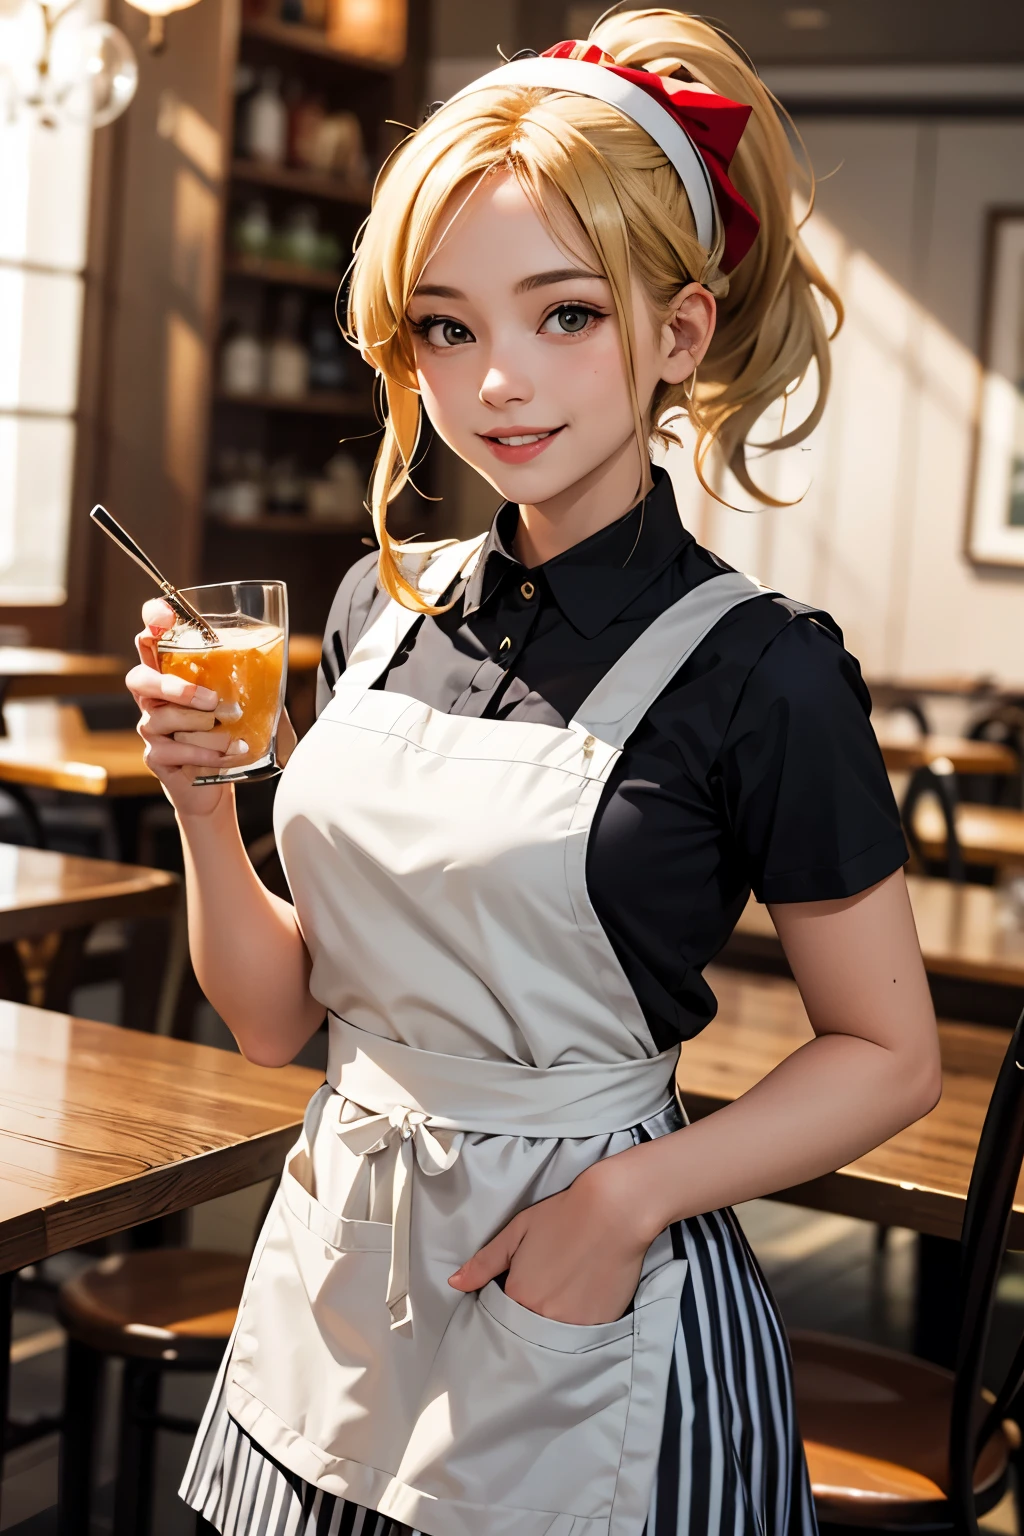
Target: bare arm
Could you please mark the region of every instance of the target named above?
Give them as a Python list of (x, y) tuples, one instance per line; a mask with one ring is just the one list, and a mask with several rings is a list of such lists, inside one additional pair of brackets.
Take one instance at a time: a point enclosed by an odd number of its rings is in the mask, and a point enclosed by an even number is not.
[(542, 1314), (577, 1323), (604, 1321), (622, 1314), (635, 1288), (643, 1255), (655, 1235), (672, 1222), (777, 1191), (845, 1165), (929, 1111), (939, 1099), (941, 1076), (936, 1023), (902, 871), (846, 900), (778, 905), (771, 912), (816, 1035), (734, 1103), (675, 1133), (637, 1145), (588, 1169), (569, 1189), (523, 1212), (453, 1277), (453, 1285), (469, 1291), (510, 1267), (506, 1288), (516, 1300)]
[(309, 994), (310, 961), (292, 907), (265, 889), (245, 853), (237, 822), (233, 789), (229, 786), (196, 787), (191, 783), (197, 768), (224, 764), (228, 733), (218, 730), (214, 712), (216, 698), (178, 677), (158, 672), (155, 641), (175, 619), (167, 604), (155, 599), (142, 610), (148, 627), (137, 639), (141, 663), (128, 674), (127, 682), (141, 709), (139, 732), (146, 745), (146, 762), (160, 779), (177, 815), (184, 850), (190, 951), (196, 975), (206, 996), (224, 1019), (245, 1055), (252, 1061), (271, 1066), (288, 1063), (320, 1024), (324, 1010)]

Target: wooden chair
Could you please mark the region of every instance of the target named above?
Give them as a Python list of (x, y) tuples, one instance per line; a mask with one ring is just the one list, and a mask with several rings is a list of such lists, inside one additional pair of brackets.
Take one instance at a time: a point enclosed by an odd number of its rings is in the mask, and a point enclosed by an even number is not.
[[(60, 1454), (58, 1509), (58, 1536), (89, 1536), (91, 1529), (93, 1463), (105, 1361), (110, 1356), (124, 1360), (119, 1426), (113, 1536), (147, 1536), (151, 1528), (156, 1432), (161, 1429), (193, 1434), (197, 1424), (159, 1411), (160, 1380), (165, 1371), (216, 1371), (233, 1325), (248, 1263), (238, 1255), (183, 1249), (153, 1249), (108, 1257), (60, 1288), (56, 1313), (68, 1336), (63, 1427)], [(197, 1536), (213, 1530), (200, 1515), (196, 1525)]]
[(979, 1536), (978, 1518), (996, 1505), (1007, 1490), (1011, 1463), (1021, 1472), (1020, 1429), (1007, 1415), (1024, 1383), (1024, 1336), (996, 1395), (982, 1389), (982, 1375), (996, 1287), (1024, 1152), (1024, 1019), (1021, 1015), (1000, 1069), (981, 1134), (965, 1208), (960, 1245), (960, 1296), (955, 1373), (902, 1353), (826, 1335), (795, 1331), (791, 1335), (798, 1412), (819, 1519), (824, 1530), (955, 1531), (958, 1536)]

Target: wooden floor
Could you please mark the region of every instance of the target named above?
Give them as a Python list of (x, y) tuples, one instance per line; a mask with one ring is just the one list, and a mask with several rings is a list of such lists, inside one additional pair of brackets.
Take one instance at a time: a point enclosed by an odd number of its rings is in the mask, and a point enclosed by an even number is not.
[[(824, 1329), (905, 1349), (909, 1339), (914, 1243), (911, 1233), (893, 1228), (879, 1250), (874, 1227), (841, 1217), (822, 1215), (767, 1201), (756, 1201), (739, 1208), (738, 1214), (789, 1325)], [(56, 1439), (51, 1437), (8, 1457), (0, 1529), (23, 1536), (55, 1536)], [(61, 1338), (50, 1317), (22, 1312), (16, 1319), (13, 1409), (20, 1416), (55, 1410), (59, 1404), (62, 1361)], [(211, 1203), (192, 1212), (191, 1239), (197, 1246), (248, 1248), (263, 1198), (262, 1186)], [(194, 1522), (175, 1495), (189, 1446), (182, 1437), (163, 1435), (160, 1446), (157, 1509), (153, 1536), (193, 1536)], [(998, 1355), (1012, 1349), (1024, 1320), (1024, 1255), (1011, 1257), (1004, 1277), (993, 1348)], [(109, 1532), (113, 1462), (112, 1419), (108, 1403), (101, 1454), (94, 1536)], [(195, 1419), (202, 1409), (210, 1378), (167, 1378), (165, 1409)], [(1017, 1533), (1011, 1504), (1008, 1500), (982, 1523), (992, 1532)], [(210, 1044), (231, 1045), (222, 1024), (210, 1012), (203, 1023), (203, 1039)], [(104, 998), (93, 988), (87, 1016), (104, 1017)], [(76, 1262), (66, 1257), (51, 1263)]]

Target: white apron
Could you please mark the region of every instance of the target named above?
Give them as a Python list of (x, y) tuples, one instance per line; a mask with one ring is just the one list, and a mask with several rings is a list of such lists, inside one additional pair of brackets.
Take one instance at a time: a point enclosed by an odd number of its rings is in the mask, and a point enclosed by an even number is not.
[[(669, 1365), (687, 1267), (664, 1234), (649, 1249), (631, 1310), (622, 1319), (588, 1327), (533, 1315), (492, 1282), (469, 1296), (451, 1289), (446, 1278), (523, 1208), (567, 1187), (585, 1167), (633, 1144), (630, 1128), (655, 1119), (672, 1096), (678, 1048), (660, 1053), (586, 893), (587, 835), (604, 785), (626, 739), (693, 649), (728, 610), (764, 590), (732, 571), (705, 582), (655, 620), (603, 679), (567, 727), (449, 715), (374, 685), (417, 616), (390, 602), (359, 640), (330, 702), (287, 766), (275, 802), (279, 845), (312, 963), (311, 991), (330, 1013), (328, 1083), (314, 1096), (253, 1259), (226, 1368), (228, 1411), (263, 1449), (307, 1482), (435, 1536), (640, 1536), (659, 1456)], [(479, 554), (478, 541), (426, 551), (419, 590), (437, 597)]]

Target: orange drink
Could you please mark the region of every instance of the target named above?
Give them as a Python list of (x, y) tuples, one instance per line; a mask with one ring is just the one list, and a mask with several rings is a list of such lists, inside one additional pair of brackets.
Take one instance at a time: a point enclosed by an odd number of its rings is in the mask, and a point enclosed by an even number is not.
[(245, 753), (233, 753), (223, 768), (197, 777), (196, 783), (247, 780), (266, 777), (280, 770), (276, 760), (276, 734), (283, 704), (286, 675), (287, 619), (285, 590), (281, 583), (244, 582), (186, 590), (182, 593), (211, 625), (221, 644), (213, 647), (198, 629), (179, 622), (158, 642), (159, 669), (209, 688), (218, 694), (217, 725), (226, 728), (233, 742), (245, 742)]

